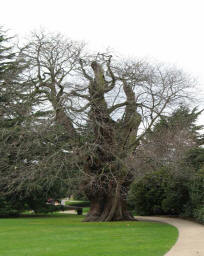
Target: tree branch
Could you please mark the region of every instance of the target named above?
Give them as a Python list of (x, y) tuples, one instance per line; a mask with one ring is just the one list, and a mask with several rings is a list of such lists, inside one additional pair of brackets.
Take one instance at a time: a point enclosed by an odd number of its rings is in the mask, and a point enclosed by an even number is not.
[(79, 62), (80, 65), (83, 73), (84, 77), (87, 79), (91, 82), (93, 82), (92, 76), (91, 78), (86, 72), (84, 68), (82, 59), (80, 59)]
[(124, 103), (120, 103), (113, 106), (108, 109), (108, 113), (110, 114), (111, 113), (115, 110), (119, 108), (127, 105), (129, 103), (127, 102), (122, 102)]

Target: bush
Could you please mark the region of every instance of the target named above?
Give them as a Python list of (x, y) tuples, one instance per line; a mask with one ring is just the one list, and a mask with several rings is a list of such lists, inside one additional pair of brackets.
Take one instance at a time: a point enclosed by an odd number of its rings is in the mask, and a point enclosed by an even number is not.
[(147, 175), (144, 178), (138, 182), (132, 184), (130, 192), (128, 196), (128, 205), (132, 207), (136, 212), (137, 214), (142, 215), (149, 215), (160, 214), (162, 213), (161, 206), (161, 201), (163, 198), (163, 191), (160, 185), (161, 183), (161, 176), (159, 173), (155, 174)]
[(204, 206), (200, 207), (202, 208), (196, 209), (193, 211), (193, 217), (199, 222), (203, 224), (204, 224)]
[(141, 215), (174, 215), (193, 218), (198, 221), (204, 224), (204, 168), (203, 168), (195, 173), (194, 176), (185, 177), (181, 176), (176, 176), (172, 174), (165, 167), (159, 171), (146, 175), (145, 177), (138, 181), (133, 184), (130, 190), (128, 198), (128, 204), (132, 210), (133, 209), (136, 214)]
[(83, 207), (81, 208), (86, 207), (90, 207), (90, 202), (88, 201), (67, 201), (65, 204), (69, 206), (70, 206)]
[(200, 222), (204, 223), (204, 168), (202, 168), (202, 169), (198, 171), (191, 181), (189, 183), (189, 191), (190, 199), (186, 207), (184, 214), (184, 216), (192, 217), (199, 221)]
[(17, 201), (11, 198), (3, 196), (1, 196), (0, 199), (0, 217), (6, 217), (8, 216), (13, 217), (17, 216), (22, 212), (28, 209), (28, 206), (23, 202), (19, 200), (20, 201)]
[(57, 205), (47, 204), (47, 203), (43, 205), (42, 206), (37, 208), (35, 211), (36, 215), (38, 213), (43, 213), (47, 214), (45, 213), (50, 213), (58, 211), (62, 211), (66, 210), (64, 206), (62, 205)]
[(128, 204), (134, 208), (137, 214), (144, 215), (158, 215), (162, 214), (169, 215), (179, 215), (182, 211), (185, 205), (189, 200), (189, 194), (188, 189), (187, 182), (184, 178), (172, 175), (166, 168), (164, 168), (158, 171), (147, 175), (143, 178), (137, 182), (133, 184), (129, 193), (128, 200)]
[(19, 213), (19, 211), (15, 209), (13, 209), (11, 204), (7, 203), (1, 198), (0, 201), (0, 217), (9, 216), (17, 216)]
[(34, 195), (29, 197), (20, 198), (16, 196), (0, 196), (0, 217), (18, 216), (22, 213), (26, 211), (32, 211), (35, 213), (49, 213), (57, 211), (64, 210), (63, 206), (59, 205), (55, 205), (49, 204), (47, 203), (47, 199), (42, 197)]

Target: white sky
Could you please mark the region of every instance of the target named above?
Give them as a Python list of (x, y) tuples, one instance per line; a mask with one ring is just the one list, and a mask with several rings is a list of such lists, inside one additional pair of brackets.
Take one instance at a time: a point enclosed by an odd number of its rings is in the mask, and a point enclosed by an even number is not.
[[(45, 28), (50, 31), (61, 32), (67, 36), (74, 40), (82, 40), (88, 42), (90, 49), (101, 51), (109, 47), (115, 51), (126, 56), (143, 57), (175, 65), (197, 78), (200, 86), (198, 93), (201, 98), (200, 108), (204, 108), (204, 0), (108, 0), (54, 0), (3, 0), (1, 6), (0, 24), (10, 29), (13, 34), (24, 36), (34, 29)], [(200, 119), (200, 123), (204, 123), (204, 113)]]

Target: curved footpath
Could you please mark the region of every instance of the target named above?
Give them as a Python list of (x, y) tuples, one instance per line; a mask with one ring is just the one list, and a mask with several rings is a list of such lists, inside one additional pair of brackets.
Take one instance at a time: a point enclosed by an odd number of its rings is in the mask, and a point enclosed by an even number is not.
[(199, 224), (194, 222), (176, 218), (160, 217), (150, 217), (136, 216), (136, 219), (144, 221), (156, 221), (170, 224), (174, 226), (178, 229), (179, 233), (178, 239), (174, 246), (163, 256), (204, 256), (204, 225)]

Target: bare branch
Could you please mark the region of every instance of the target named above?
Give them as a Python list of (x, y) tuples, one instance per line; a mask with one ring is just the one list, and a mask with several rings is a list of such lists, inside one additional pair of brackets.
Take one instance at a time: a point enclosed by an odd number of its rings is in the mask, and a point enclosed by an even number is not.
[(116, 110), (117, 109), (127, 105), (129, 103), (127, 102), (122, 102), (124, 103), (120, 103), (113, 106), (108, 109), (109, 114)]

